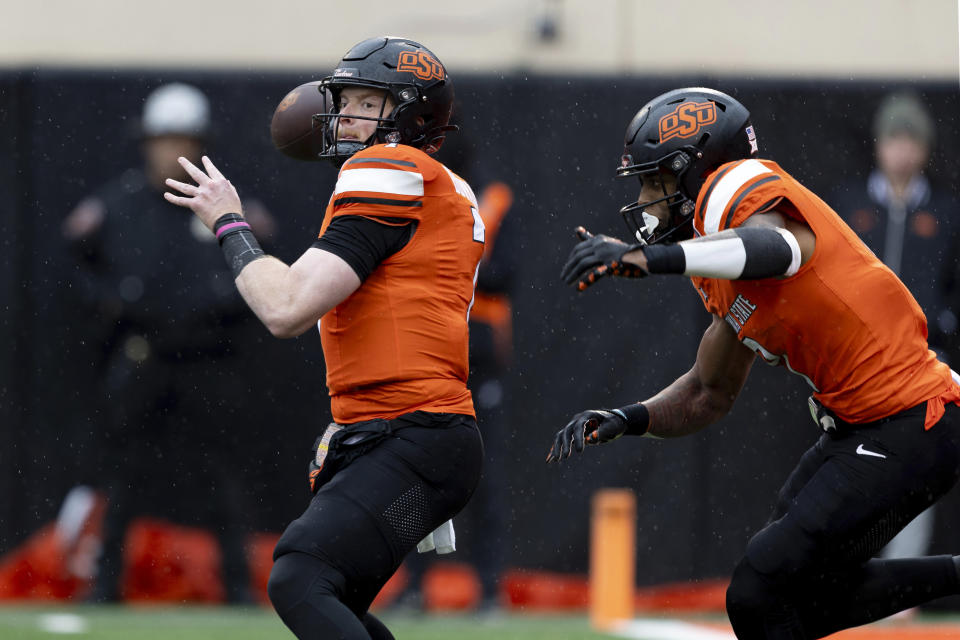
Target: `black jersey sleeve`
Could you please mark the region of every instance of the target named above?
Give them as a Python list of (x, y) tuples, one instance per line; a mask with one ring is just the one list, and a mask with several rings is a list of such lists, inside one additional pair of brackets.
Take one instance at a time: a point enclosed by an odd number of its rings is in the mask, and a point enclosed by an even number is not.
[(336, 255), (348, 263), (362, 282), (373, 272), (380, 263), (405, 247), (415, 232), (416, 222), (406, 219), (383, 218), (377, 219), (360, 216), (342, 215), (334, 218), (321, 237), (313, 243), (312, 247), (321, 249)]

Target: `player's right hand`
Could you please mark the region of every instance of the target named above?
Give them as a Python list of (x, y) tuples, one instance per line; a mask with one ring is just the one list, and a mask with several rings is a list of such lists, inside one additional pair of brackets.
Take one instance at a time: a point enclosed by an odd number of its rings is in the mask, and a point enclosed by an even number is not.
[(548, 463), (569, 458), (574, 449), (579, 453), (583, 451), (586, 444), (599, 444), (611, 441), (623, 435), (627, 429), (627, 421), (622, 417), (612, 412), (604, 410), (587, 410), (577, 414), (556, 434), (555, 439), (546, 459)]
[(647, 272), (639, 266), (624, 262), (624, 255), (640, 247), (639, 243), (631, 245), (616, 238), (604, 235), (594, 235), (581, 226), (576, 229), (577, 236), (580, 241), (571, 252), (561, 272), (561, 278), (568, 284), (575, 284), (581, 292), (602, 277), (613, 275), (621, 277), (639, 278), (647, 276)]

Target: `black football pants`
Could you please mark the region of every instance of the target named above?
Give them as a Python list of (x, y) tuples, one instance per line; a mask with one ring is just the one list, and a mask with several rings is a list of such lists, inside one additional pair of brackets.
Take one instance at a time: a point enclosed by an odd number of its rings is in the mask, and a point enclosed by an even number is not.
[(474, 491), (480, 475), (483, 449), (475, 420), (469, 416), (418, 412), (392, 419), (393, 434), (340, 470), (315, 494), (307, 510), (288, 526), (274, 550), (274, 564), (267, 590), (280, 617), (298, 638), (327, 638), (343, 640), (391, 638), (389, 631), (366, 611), (377, 594), (420, 540), (463, 508)]
[(783, 487), (770, 522), (749, 541), (745, 556), (734, 572), (727, 594), (727, 611), (738, 639), (747, 640), (820, 638), (840, 630), (873, 621), (932, 599), (960, 592), (956, 568), (951, 556), (890, 560), (870, 559), (906, 524), (955, 485), (960, 469), (960, 407), (949, 405), (941, 422), (924, 431), (925, 404), (868, 425), (843, 425), (838, 433), (825, 434), (803, 457)]

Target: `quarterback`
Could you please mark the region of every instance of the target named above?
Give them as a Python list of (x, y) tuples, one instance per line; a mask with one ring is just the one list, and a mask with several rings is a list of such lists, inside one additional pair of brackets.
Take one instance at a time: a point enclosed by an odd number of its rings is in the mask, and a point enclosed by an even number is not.
[(588, 444), (606, 443), (626, 434), (665, 438), (689, 435), (721, 419), (731, 408), (756, 358), (801, 376), (810, 387), (809, 409), (822, 435), (803, 456), (784, 485), (767, 525), (750, 539), (727, 590), (727, 613), (739, 639), (817, 639), (848, 627), (864, 624), (938, 597), (960, 593), (960, 557), (945, 556), (890, 560), (872, 558), (901, 528), (954, 485), (960, 472), (960, 389), (954, 373), (928, 349), (926, 319), (906, 287), (860, 241), (832, 210), (773, 161), (758, 159), (758, 139), (746, 108), (728, 95), (706, 88), (685, 88), (662, 94), (640, 109), (628, 126), (618, 176), (640, 178), (639, 199), (621, 210), (636, 236), (631, 243), (577, 229), (579, 240), (563, 269), (562, 278), (582, 291), (605, 276), (642, 277), (658, 273), (688, 276), (713, 319), (702, 337), (693, 368), (651, 398), (629, 406), (579, 412), (556, 436), (547, 461), (561, 461)]
[(201, 169), (181, 159), (196, 185), (168, 179), (167, 184), (181, 194), (166, 193), (168, 201), (190, 208), (216, 234), (245, 301), (276, 337), (296, 336), (319, 323), (334, 423), (323, 429), (313, 446), (308, 479), (314, 495), (304, 514), (289, 525), (276, 546), (268, 593), (277, 613), (298, 638), (388, 639), (394, 636), (367, 608), (410, 550), (463, 508), (478, 482), (483, 450), (468, 386), (468, 320), (477, 269), (484, 247), (484, 229), (474, 194), (466, 182), (431, 157), (449, 130), (454, 87), (442, 64), (423, 46), (405, 38), (381, 37), (359, 42), (316, 87), (329, 101), (323, 112), (311, 116), (322, 139), (316, 157), (332, 161), (340, 171), (316, 241), (292, 266), (263, 253), (245, 221), (237, 192), (206, 156)]

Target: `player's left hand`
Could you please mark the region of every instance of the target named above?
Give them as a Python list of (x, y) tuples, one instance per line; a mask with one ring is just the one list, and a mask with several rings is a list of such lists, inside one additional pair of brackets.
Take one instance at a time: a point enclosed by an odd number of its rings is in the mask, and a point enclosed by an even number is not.
[(586, 410), (575, 415), (556, 435), (553, 445), (548, 453), (546, 460), (548, 463), (569, 458), (573, 451), (582, 452), (586, 444), (601, 444), (619, 438), (627, 431), (627, 421), (622, 417), (612, 412), (604, 410)]
[(594, 235), (582, 227), (577, 227), (576, 232), (580, 242), (574, 247), (561, 272), (562, 279), (568, 284), (576, 284), (578, 290), (582, 291), (602, 277), (610, 275), (634, 278), (646, 277), (647, 273), (642, 267), (624, 262), (622, 256), (642, 246), (638, 244), (630, 245), (616, 238), (604, 235)]
[(178, 195), (168, 192), (164, 192), (164, 198), (171, 203), (190, 209), (196, 214), (207, 228), (213, 230), (214, 222), (221, 216), (228, 213), (242, 214), (241, 202), (236, 190), (217, 168), (207, 156), (202, 156), (202, 162), (205, 172), (183, 157), (178, 158), (178, 162), (197, 184), (193, 185), (168, 178), (165, 182), (167, 186), (177, 190), (184, 195)]

